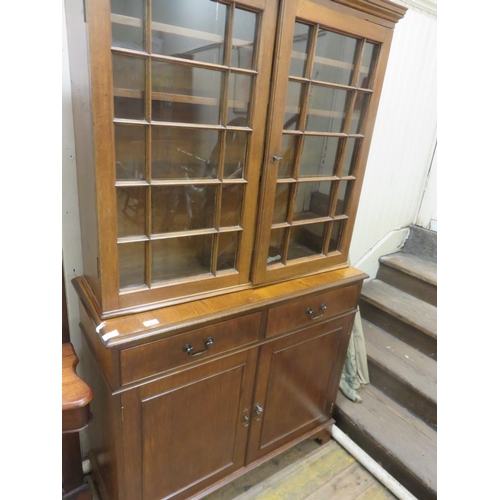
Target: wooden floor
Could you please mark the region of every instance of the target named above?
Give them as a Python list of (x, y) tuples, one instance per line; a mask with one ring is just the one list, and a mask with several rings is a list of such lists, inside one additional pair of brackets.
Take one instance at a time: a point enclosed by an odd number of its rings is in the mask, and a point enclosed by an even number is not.
[[(203, 500), (371, 500), (397, 499), (390, 492), (333, 439), (322, 447), (314, 441), (307, 440), (248, 473), (208, 496)], [(96, 491), (93, 500), (100, 500)]]

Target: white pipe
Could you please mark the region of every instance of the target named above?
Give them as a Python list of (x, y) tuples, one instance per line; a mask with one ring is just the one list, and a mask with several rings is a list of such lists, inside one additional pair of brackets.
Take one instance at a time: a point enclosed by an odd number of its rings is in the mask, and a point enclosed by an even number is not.
[(396, 496), (399, 500), (416, 500), (418, 499), (407, 490), (372, 458), (335, 425), (332, 425), (331, 432), (332, 437), (342, 446), (374, 476)]

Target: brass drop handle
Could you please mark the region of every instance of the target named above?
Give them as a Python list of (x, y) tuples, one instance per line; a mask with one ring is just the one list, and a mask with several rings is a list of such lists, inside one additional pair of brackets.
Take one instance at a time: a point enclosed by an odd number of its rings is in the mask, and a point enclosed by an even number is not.
[(327, 307), (325, 304), (321, 304), (320, 308), (321, 314), (316, 315), (318, 316), (313, 316), (314, 312), (315, 311), (311, 308), (307, 308), (306, 310), (306, 314), (309, 315), (309, 316), (311, 320), (315, 320), (320, 318), (324, 315), (324, 311), (328, 308)]
[(243, 412), (243, 426), (248, 427), (250, 422), (249, 411), (250, 410), (246, 409)]
[(255, 416), (255, 420), (260, 420), (260, 417), (264, 410), (263, 409), (259, 404), (256, 404), (254, 410)]
[(192, 357), (198, 356), (203, 354), (209, 350), (210, 344), (211, 346), (214, 342), (213, 338), (210, 337), (205, 340), (205, 348), (203, 351), (199, 351), (195, 353), (193, 353), (194, 348), (191, 344), (187, 344), (183, 346), (182, 350)]

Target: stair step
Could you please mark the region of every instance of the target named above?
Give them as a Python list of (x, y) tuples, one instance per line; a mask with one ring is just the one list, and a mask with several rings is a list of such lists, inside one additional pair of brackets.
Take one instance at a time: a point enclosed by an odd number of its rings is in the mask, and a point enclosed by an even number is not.
[(403, 252), (421, 257), (421, 258), (435, 262), (437, 262), (437, 232), (414, 225), (410, 225), (409, 228), (410, 229), (408, 238), (405, 243), (403, 248)]
[(437, 433), (421, 420), (373, 386), (369, 385), (361, 389), (362, 403), (354, 403), (339, 393), (334, 414), (337, 426), (379, 463), (408, 490), (420, 500), (437, 499)]
[(365, 319), (385, 330), (432, 358), (437, 359), (437, 308), (425, 302), (379, 280), (375, 279), (364, 284), (361, 295), (360, 306), (361, 316)]
[(380, 258), (380, 267), (377, 275), (377, 279), (429, 303), (435, 306), (437, 305), (437, 266), (434, 262), (409, 254), (402, 252), (397, 253), (384, 256)]
[(436, 361), (393, 336), (370, 322), (362, 320), (371, 383), (400, 404), (422, 419), (435, 429), (437, 425), (437, 365)]

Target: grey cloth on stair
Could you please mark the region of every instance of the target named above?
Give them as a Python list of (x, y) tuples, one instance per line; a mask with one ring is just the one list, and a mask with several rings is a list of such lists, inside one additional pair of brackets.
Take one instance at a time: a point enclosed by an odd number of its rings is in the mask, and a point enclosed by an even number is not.
[(369, 384), (369, 376), (366, 351), (364, 338), (364, 334), (359, 309), (355, 316), (352, 332), (348, 348), (339, 388), (345, 397), (355, 402), (361, 402), (362, 398), (357, 392), (361, 385)]

